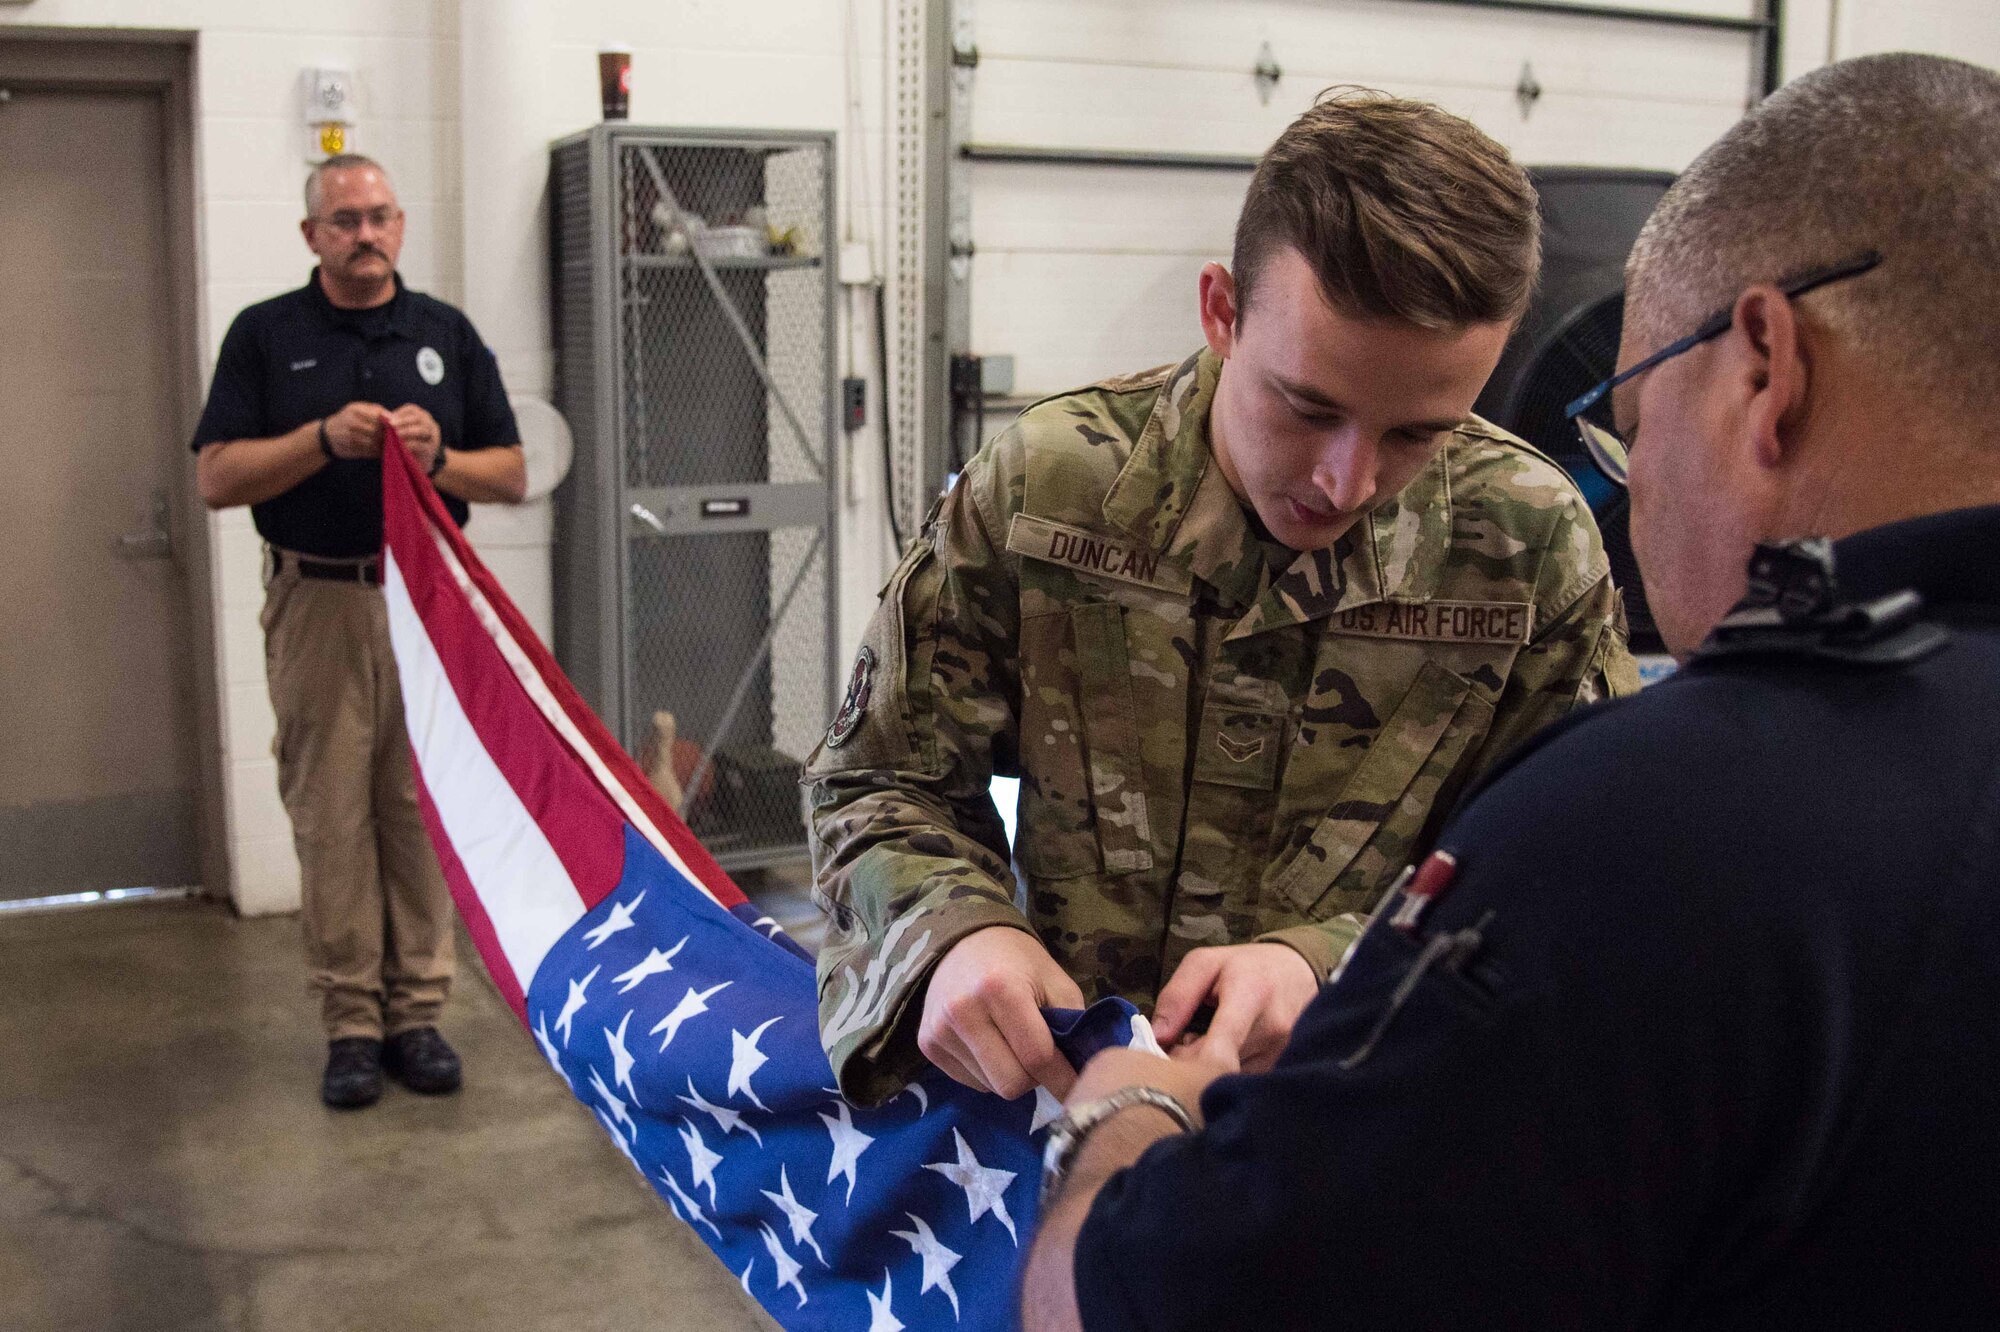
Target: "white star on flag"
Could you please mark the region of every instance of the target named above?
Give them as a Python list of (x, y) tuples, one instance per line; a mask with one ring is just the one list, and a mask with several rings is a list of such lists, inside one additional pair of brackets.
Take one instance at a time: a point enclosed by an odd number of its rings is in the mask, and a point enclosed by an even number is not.
[(733, 1096), (743, 1094), (760, 1109), (768, 1110), (751, 1088), (751, 1080), (755, 1073), (769, 1062), (769, 1057), (756, 1047), (764, 1032), (781, 1019), (781, 1015), (769, 1019), (757, 1027), (746, 1037), (743, 1033), (732, 1030), (732, 1061), (727, 1083), (726, 1094)]
[(767, 1250), (771, 1255), (778, 1269), (776, 1283), (779, 1288), (790, 1285), (798, 1292), (799, 1307), (803, 1307), (809, 1300), (799, 1278), (802, 1266), (785, 1251), (777, 1235), (768, 1225), (760, 1223), (759, 1229)]
[(614, 977), (614, 981), (620, 984), (620, 995), (628, 993), (646, 979), (672, 970), (671, 960), (687, 945), (688, 937), (684, 936), (672, 950), (663, 951), (657, 948), (650, 949), (646, 958), (630, 969)]
[(823, 1252), (811, 1232), (811, 1227), (818, 1214), (799, 1203), (790, 1189), (787, 1170), (781, 1164), (781, 1193), (764, 1190), (759, 1191), (784, 1213), (790, 1225), (792, 1243), (809, 1245), (823, 1266), (828, 1265)]
[(603, 1029), (610, 1052), (614, 1060), (614, 1086), (622, 1086), (630, 1093), (633, 1104), (641, 1104), (631, 1081), (631, 1072), (635, 1062), (625, 1043), (625, 1034), (633, 1014), (628, 1010), (615, 1032), (609, 1028)]
[(907, 1093), (915, 1096), (919, 1104), (919, 1118), (928, 1113), (928, 1093), (921, 1085), (913, 1081), (894, 1097), (889, 1099), (893, 1100)]
[(687, 1215), (683, 1218), (691, 1225), (698, 1224), (704, 1225), (721, 1240), (722, 1232), (700, 1207), (697, 1201), (682, 1189), (672, 1174), (663, 1167), (658, 1177), (666, 1184), (679, 1208)]
[(639, 1164), (631, 1148), (613, 1120), (601, 1109), (592, 1107), (594, 1113), (610, 1137), (632, 1165), (643, 1175), (643, 1169)]
[(678, 1132), (690, 1157), (693, 1188), (706, 1186), (710, 1193), (710, 1207), (717, 1207), (715, 1168), (724, 1158), (706, 1147), (698, 1128), (693, 1122), (684, 1118), (682, 1122), (684, 1127)]
[(589, 950), (595, 950), (613, 935), (634, 927), (633, 913), (646, 896), (646, 891), (642, 890), (630, 903), (617, 903), (603, 922), (582, 934)]
[(546, 1012), (538, 1016), (534, 1034), (548, 1062), (559, 1074), (574, 1094), (574, 1086), (561, 1064), (560, 1055), (548, 1034), (546, 1023)]
[(965, 1192), (970, 1210), (970, 1220), (975, 1223), (990, 1210), (999, 1219), (1018, 1247), (1018, 1233), (1004, 1201), (1004, 1192), (1017, 1176), (1015, 1172), (983, 1167), (959, 1130), (953, 1128), (958, 1160), (950, 1163), (928, 1163), (923, 1167), (945, 1176)]
[(737, 1131), (746, 1132), (762, 1148), (761, 1136), (755, 1128), (749, 1124), (742, 1113), (731, 1108), (715, 1105), (703, 1098), (695, 1088), (691, 1076), (686, 1080), (690, 1095), (678, 1098), (682, 1102), (710, 1115), (725, 1134)]
[(557, 1020), (556, 1029), (562, 1036), (564, 1049), (568, 1046), (574, 1017), (585, 1005), (587, 988), (602, 968), (596, 966), (580, 981), (568, 980), (568, 995)]
[(1031, 1135), (1037, 1133), (1061, 1116), (1063, 1112), (1063, 1103), (1044, 1087), (1038, 1085), (1035, 1089), (1035, 1106), (1030, 1131)]
[(893, 1285), (890, 1272), (885, 1268), (885, 1285), (879, 1297), (874, 1291), (865, 1291), (869, 1301), (871, 1319), (867, 1332), (905, 1332), (905, 1325), (896, 1318), (892, 1310)]
[(857, 1181), (858, 1158), (875, 1140), (854, 1127), (848, 1105), (843, 1099), (833, 1102), (836, 1115), (818, 1114), (828, 1129), (832, 1139), (833, 1149), (826, 1182), (830, 1185), (844, 1174), (848, 1181), (847, 1200), (850, 1204)]
[(665, 1032), (660, 1048), (663, 1053), (676, 1037), (682, 1024), (692, 1017), (709, 1011), (706, 1000), (734, 982), (724, 981), (705, 990), (698, 991), (690, 987), (672, 1011), (648, 1031), (649, 1036)]
[(613, 1093), (603, 1082), (593, 1065), (590, 1069), (590, 1085), (600, 1098), (604, 1101), (606, 1109), (614, 1119), (629, 1129), (632, 1141), (636, 1141), (637, 1127), (624, 1101)]
[(959, 1314), (958, 1298), (947, 1274), (963, 1257), (940, 1243), (926, 1222), (912, 1213), (906, 1213), (917, 1231), (891, 1231), (892, 1235), (905, 1240), (922, 1261), (920, 1295), (935, 1288), (942, 1289), (949, 1299), (956, 1319)]

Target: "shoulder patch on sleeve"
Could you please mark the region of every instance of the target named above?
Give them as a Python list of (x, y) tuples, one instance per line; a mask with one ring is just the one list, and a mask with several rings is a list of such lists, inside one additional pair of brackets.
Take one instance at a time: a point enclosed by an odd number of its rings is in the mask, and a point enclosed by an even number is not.
[(1010, 552), (1054, 564), (1082, 573), (1184, 595), (1192, 589), (1192, 575), (1188, 570), (1164, 561), (1156, 552), (1135, 542), (1123, 542), (1061, 523), (1023, 513), (1013, 516), (1005, 545)]
[(872, 677), (877, 661), (873, 649), (865, 645), (859, 650), (842, 704), (825, 735), (825, 743), (828, 749), (838, 749), (850, 739), (865, 715), (872, 696)]

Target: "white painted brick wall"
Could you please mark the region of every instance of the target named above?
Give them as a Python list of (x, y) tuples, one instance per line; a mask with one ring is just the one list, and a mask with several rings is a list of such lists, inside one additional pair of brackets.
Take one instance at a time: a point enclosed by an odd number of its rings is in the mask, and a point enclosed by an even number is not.
[[(246, 305), (300, 284), (313, 262), (297, 233), (308, 134), (300, 113), (302, 69), (342, 64), (355, 72), (358, 114), (350, 145), (388, 164), (409, 217), (401, 269), (411, 285), (455, 302), (464, 302), (458, 30), (484, 15), (480, 0), (345, 0), (338, 6), (299, 6), (260, 0), (36, 0), (0, 10), (0, 25), (82, 29), (142, 28), (194, 34), (200, 321), (204, 373), (234, 315)], [(596, 50), (613, 39), (635, 47), (633, 119), (658, 123), (840, 129), (847, 97), (841, 4), (799, 0), (747, 6), (715, 0), (610, 0), (561, 14), (554, 22), (545, 86), (522, 90), (543, 106), (532, 147), (597, 121)], [(209, 524), (226, 808), (234, 899), (248, 914), (294, 909), (298, 901), (298, 871), (276, 786), (261, 630), (260, 546), (244, 509), (212, 515)], [(879, 137), (882, 122), (881, 1), (858, 3), (864, 122)], [(870, 511), (855, 513), (847, 544), (870, 596), (883, 555), (880, 501), (863, 485)], [(533, 216), (543, 208), (544, 177), (536, 170), (513, 183), (506, 197), (477, 199), (471, 206)], [(547, 392), (546, 370), (530, 365), (515, 388)]]
[[(87, 29), (130, 27), (194, 32), (200, 325), (205, 370), (231, 320), (243, 306), (300, 284), (313, 262), (298, 233), (308, 133), (300, 114), (302, 69), (319, 64), (344, 64), (356, 73), (360, 118), (351, 145), (390, 164), (409, 217), (403, 271), (412, 285), (454, 299), (460, 274), (455, 3), (450, 0), (345, 0), (340, 6), (307, 8), (252, 0), (40, 0), (5, 12), (1, 22)], [(212, 515), (209, 522), (227, 830), (232, 866), (231, 891), (240, 909), (252, 914), (293, 909), (298, 903), (298, 871), (276, 786), (261, 631), (260, 548), (245, 509)]]

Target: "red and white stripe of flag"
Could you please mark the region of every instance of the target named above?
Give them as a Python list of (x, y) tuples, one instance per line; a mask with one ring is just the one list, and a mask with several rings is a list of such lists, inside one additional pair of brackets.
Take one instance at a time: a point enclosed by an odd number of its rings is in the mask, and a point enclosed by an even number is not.
[(615, 887), (623, 871), (624, 827), (630, 823), (722, 911), (746, 899), (652, 787), (583, 701), (464, 537), (392, 429), (383, 449), (384, 542), (383, 584), (422, 812), (456, 904), (495, 982), (526, 1025), (525, 995), (541, 962), (556, 942)]

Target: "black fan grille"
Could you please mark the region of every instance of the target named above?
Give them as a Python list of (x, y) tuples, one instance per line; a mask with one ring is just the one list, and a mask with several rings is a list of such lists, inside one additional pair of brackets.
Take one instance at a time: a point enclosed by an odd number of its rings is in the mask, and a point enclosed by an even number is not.
[[(1561, 462), (1596, 505), (1598, 498), (1611, 488), (1590, 462), (1563, 408), (1614, 371), (1622, 322), (1623, 292), (1602, 298), (1570, 315), (1545, 342), (1520, 378), (1509, 412), (1512, 430)], [(1608, 403), (1601, 403), (1597, 411), (1608, 411)]]
[[(1554, 459), (1568, 471), (1591, 506), (1603, 536), (1615, 581), (1624, 592), (1633, 650), (1644, 654), (1665, 651), (1651, 615), (1630, 541), (1628, 496), (1600, 474), (1583, 450), (1574, 426), (1564, 412), (1566, 405), (1615, 372), (1622, 323), (1623, 291), (1580, 308), (1548, 339), (1520, 379), (1515, 399), (1509, 406), (1510, 428)], [(1590, 415), (1610, 425), (1608, 397)]]

